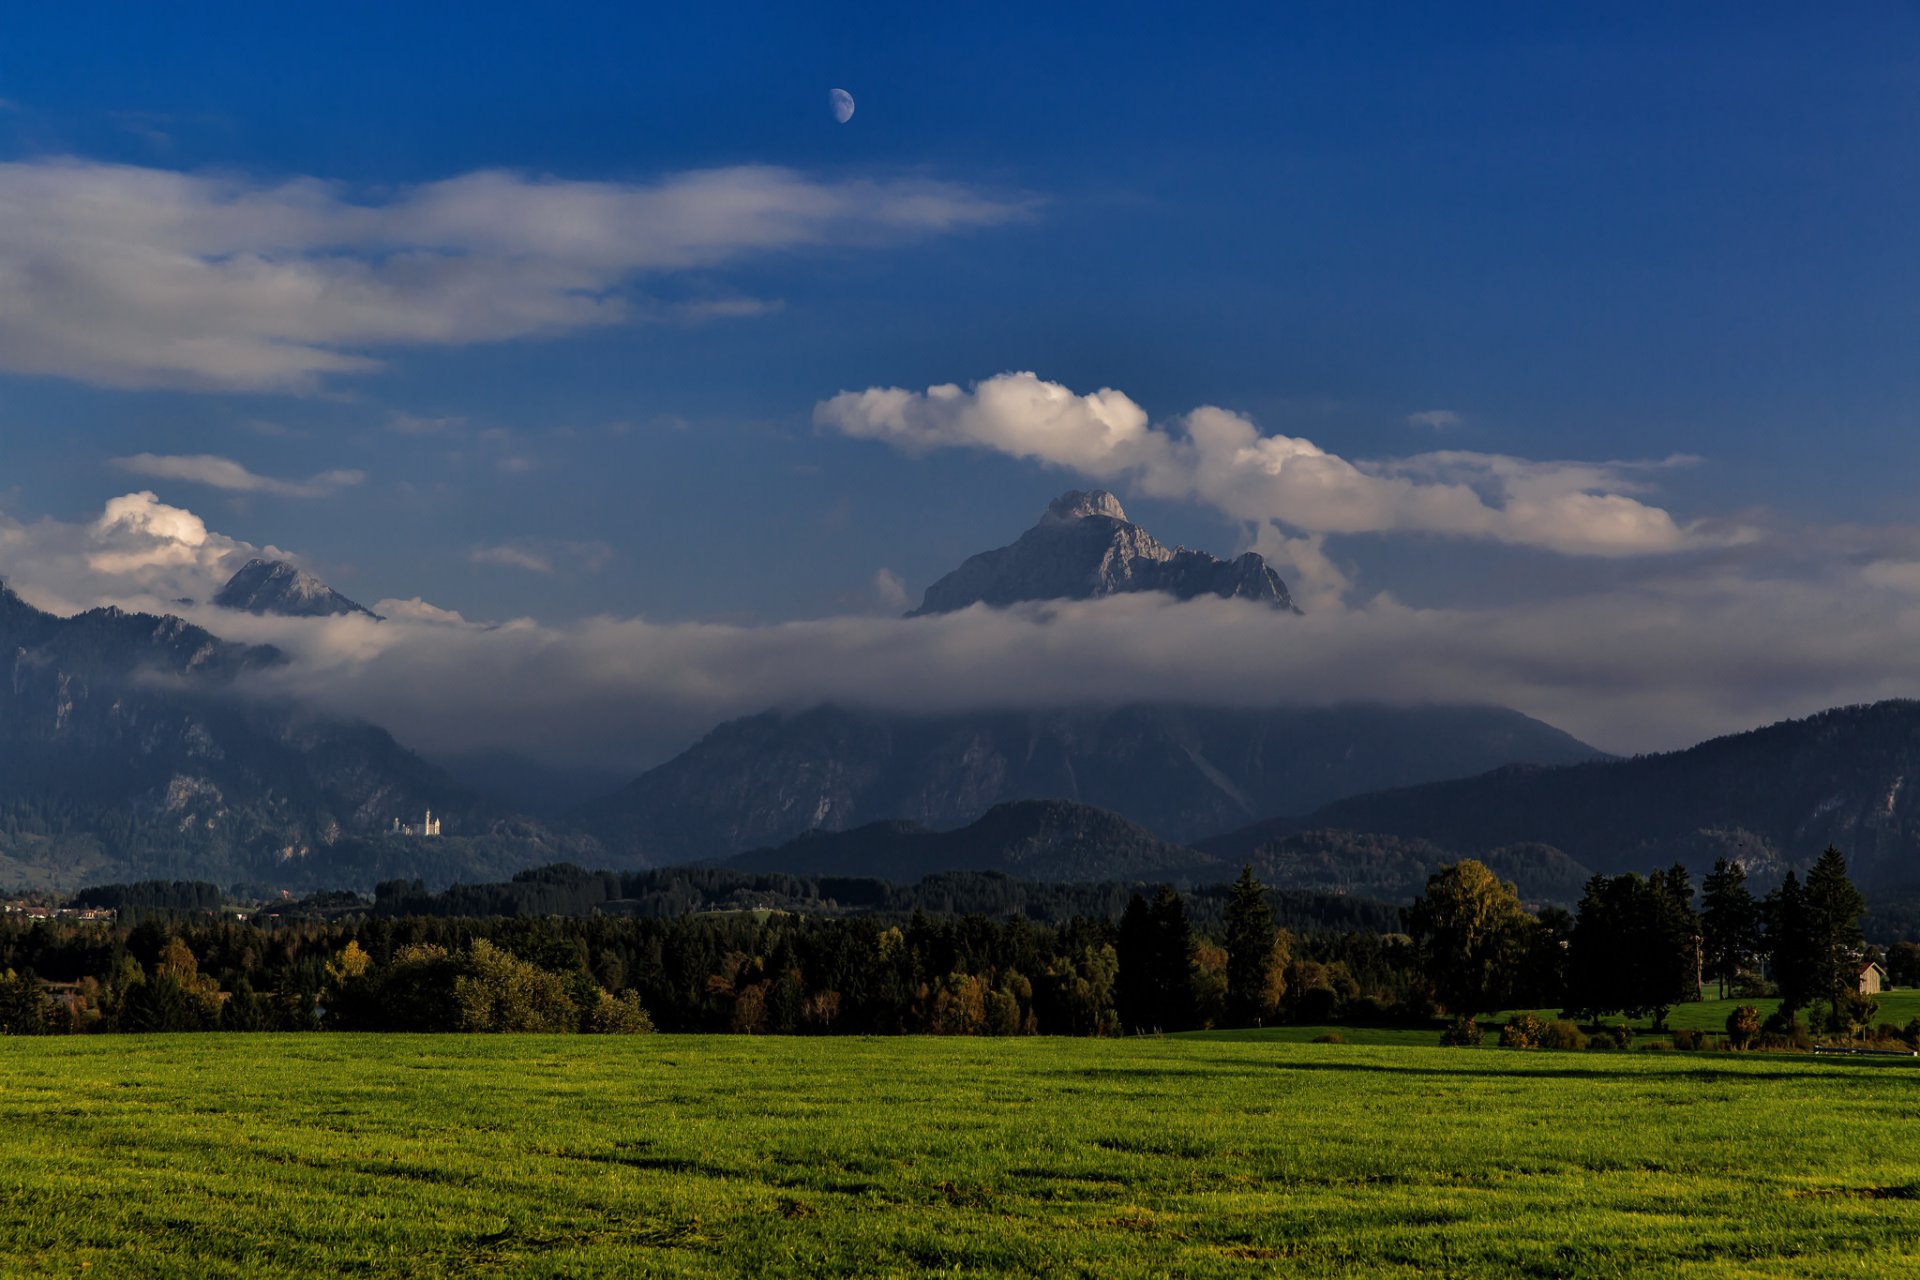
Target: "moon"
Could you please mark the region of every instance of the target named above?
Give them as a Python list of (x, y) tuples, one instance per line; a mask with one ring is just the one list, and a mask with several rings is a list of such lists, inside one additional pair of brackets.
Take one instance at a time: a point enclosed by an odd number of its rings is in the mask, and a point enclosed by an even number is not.
[(835, 120), (841, 124), (848, 123), (855, 113), (855, 101), (852, 95), (843, 89), (833, 88), (829, 94), (830, 109)]

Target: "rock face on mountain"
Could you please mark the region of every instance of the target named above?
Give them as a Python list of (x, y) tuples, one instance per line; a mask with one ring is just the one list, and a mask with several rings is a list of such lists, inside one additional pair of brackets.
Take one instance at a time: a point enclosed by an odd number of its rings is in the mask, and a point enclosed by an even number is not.
[(1247, 599), (1297, 613), (1285, 584), (1259, 555), (1249, 552), (1229, 562), (1188, 548), (1169, 549), (1127, 518), (1118, 501), (1106, 491), (1072, 491), (1055, 500), (1039, 522), (1011, 545), (976, 555), (928, 587), (920, 607), (907, 616), (947, 613), (978, 603), (999, 606), (1034, 600), (1091, 598), (1130, 592), (1165, 592), (1184, 600), (1204, 596)]
[(910, 822), (879, 822), (842, 832), (811, 832), (775, 848), (754, 851), (729, 860), (727, 867), (746, 871), (870, 877), (908, 884), (926, 875), (953, 870), (995, 871), (1027, 879), (1049, 881), (1095, 881), (1196, 878), (1210, 882), (1227, 879), (1231, 873), (1217, 860), (1159, 839), (1137, 823), (1099, 809), (1063, 801), (1020, 801), (997, 806), (959, 831), (935, 832)]
[[(66, 619), (45, 613), (0, 586), (0, 883), (72, 887), (115, 879), (184, 878), (281, 884), (358, 884), (386, 874), (473, 875), (445, 841), (425, 860), (408, 857), (402, 843), (427, 851), (428, 841), (381, 842), (395, 818), (419, 824), (429, 807), (458, 836), (499, 836), (502, 817), (375, 726), (318, 718), (240, 694), (237, 679), (284, 661), (273, 648), (228, 643), (177, 618), (98, 609)], [(494, 850), (520, 866), (553, 860), (553, 849)], [(384, 848), (350, 848), (356, 839), (373, 840)]]
[(1430, 841), (1460, 856), (1527, 842), (1549, 845), (1598, 872), (1644, 871), (1678, 861), (1701, 873), (1720, 857), (1740, 859), (1766, 883), (1812, 860), (1830, 843), (1847, 853), (1855, 879), (1868, 887), (1920, 883), (1920, 701), (1890, 701), (1839, 709), (1709, 741), (1683, 751), (1561, 768), (1504, 768), (1483, 776), (1348, 798), (1292, 821), (1270, 823), (1202, 847), (1227, 859), (1295, 831), (1333, 828)]
[(1092, 805), (1140, 823), (1164, 839), (1180, 842), (1242, 826), (1259, 816), (1306, 811), (1329, 800), (1386, 785), (1457, 776), (1517, 761), (1560, 763), (1594, 758), (1598, 753), (1562, 732), (1512, 711), (1482, 707), (1395, 709), (1363, 706), (1254, 710), (1162, 706), (920, 715), (823, 706), (795, 714), (771, 712), (723, 724), (688, 751), (574, 815), (624, 861), (665, 863), (721, 857), (781, 843), (811, 829), (843, 830), (891, 818), (942, 830), (963, 826), (1008, 800), (1061, 799)]
[(300, 617), (319, 617), (352, 614), (378, 618), (372, 611), (336, 591), (318, 578), (285, 562), (254, 558), (236, 572), (212, 599), (216, 606), (258, 614), (272, 614)]

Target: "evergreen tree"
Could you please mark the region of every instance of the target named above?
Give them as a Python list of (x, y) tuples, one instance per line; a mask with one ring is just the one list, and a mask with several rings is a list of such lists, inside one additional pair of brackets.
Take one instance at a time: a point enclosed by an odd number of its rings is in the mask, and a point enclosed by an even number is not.
[(1781, 885), (1766, 898), (1764, 913), (1771, 975), (1782, 1002), (1782, 1012), (1790, 1012), (1804, 1006), (1820, 989), (1821, 985), (1815, 960), (1806, 893), (1795, 873), (1790, 870)]
[(1265, 886), (1255, 877), (1248, 863), (1231, 889), (1226, 916), (1227, 983), (1226, 1000), (1227, 1018), (1234, 1026), (1258, 1026), (1274, 1011), (1268, 1006), (1277, 933)]
[(1653, 1026), (1663, 1028), (1667, 1013), (1674, 1004), (1698, 1001), (1701, 978), (1700, 921), (1693, 908), (1694, 895), (1690, 876), (1685, 867), (1677, 863), (1664, 872), (1656, 871), (1649, 878), (1638, 970), (1641, 1000), (1653, 1015)]
[(1704, 957), (1708, 972), (1719, 984), (1719, 993), (1724, 999), (1729, 987), (1759, 948), (1759, 906), (1748, 887), (1746, 871), (1741, 864), (1721, 858), (1703, 882), (1701, 919)]
[(1142, 895), (1134, 893), (1119, 921), (1116, 943), (1118, 971), (1115, 987), (1115, 1005), (1123, 1028), (1129, 1032), (1151, 1030), (1155, 1025), (1154, 985), (1151, 972), (1154, 960), (1154, 933), (1151, 907)]
[(1162, 886), (1152, 906), (1155, 1021), (1154, 1025), (1164, 1030), (1184, 1030), (1195, 1026), (1192, 967), (1194, 947), (1191, 927), (1182, 897), (1169, 886)]
[(1831, 844), (1818, 858), (1805, 879), (1808, 957), (1816, 989), (1827, 995), (1836, 1011), (1840, 1009), (1845, 996), (1855, 990), (1858, 963), (1865, 941), (1859, 920), (1866, 910), (1866, 900), (1849, 878), (1844, 855)]

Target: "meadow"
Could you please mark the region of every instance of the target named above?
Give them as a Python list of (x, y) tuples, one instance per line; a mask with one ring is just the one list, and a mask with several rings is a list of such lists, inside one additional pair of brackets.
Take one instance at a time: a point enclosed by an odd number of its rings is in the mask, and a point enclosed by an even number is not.
[(1067, 1276), (1896, 1276), (1920, 1271), (1920, 1069), (1910, 1060), (1835, 1060), (1776, 1055), (1535, 1052), (1288, 1043), (1281, 1037), (1064, 1040), (199, 1034), (0, 1040), (0, 1272), (11, 1275), (166, 1276), (848, 1276), (937, 1274)]

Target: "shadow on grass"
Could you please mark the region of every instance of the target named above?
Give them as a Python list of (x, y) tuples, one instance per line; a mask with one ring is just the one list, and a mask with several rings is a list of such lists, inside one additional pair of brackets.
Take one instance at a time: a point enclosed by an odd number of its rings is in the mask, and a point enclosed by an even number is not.
[[(1490, 1065), (1486, 1060), (1500, 1051), (1462, 1050), (1459, 1067), (1436, 1067), (1373, 1062), (1303, 1061), (1274, 1058), (1235, 1058), (1232, 1064), (1267, 1070), (1340, 1074), (1353, 1073), (1434, 1077), (1532, 1078), (1598, 1080), (1603, 1078), (1624, 1079), (1616, 1065), (1625, 1062), (1657, 1062), (1685, 1069), (1687, 1080), (1738, 1082), (1763, 1079), (1752, 1072), (1698, 1063), (1693, 1055), (1623, 1053), (1594, 1055), (1601, 1060), (1584, 1065), (1536, 1066), (1542, 1059), (1563, 1056), (1552, 1051), (1509, 1051), (1495, 1062), (1506, 1061), (1512, 1065)], [(1755, 1055), (1742, 1061), (1803, 1068), (1815, 1072), (1831, 1069), (1914, 1069), (1913, 1059), (1814, 1058), (1806, 1055)]]

